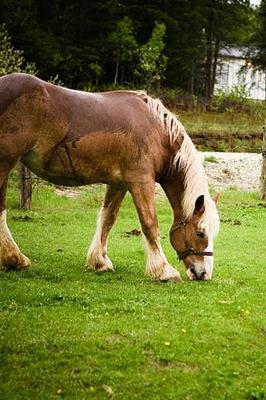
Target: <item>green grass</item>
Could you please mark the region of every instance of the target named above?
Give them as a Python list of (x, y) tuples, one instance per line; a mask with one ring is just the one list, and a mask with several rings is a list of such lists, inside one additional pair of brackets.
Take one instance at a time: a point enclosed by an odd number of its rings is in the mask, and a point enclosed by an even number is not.
[(235, 110), (228, 110), (222, 113), (196, 110), (185, 111), (183, 110), (174, 110), (180, 120), (184, 125), (187, 131), (192, 138), (198, 149), (205, 151), (208, 150), (242, 152), (261, 152), (262, 144), (262, 134), (265, 116), (265, 113), (250, 113), (238, 112)]
[(185, 126), (188, 132), (192, 135), (199, 132), (207, 134), (211, 136), (214, 135), (235, 135), (258, 134), (262, 134), (262, 128), (264, 124), (264, 115), (257, 115), (234, 111), (226, 111), (222, 113), (202, 111), (182, 111), (176, 110), (176, 113), (179, 117), (181, 121)]
[(205, 156), (204, 159), (204, 163), (219, 163), (218, 159), (214, 156), (212, 155), (208, 156)]
[[(177, 265), (185, 280), (179, 285), (155, 283), (143, 274), (145, 261), (141, 238), (134, 236), (127, 237), (126, 232), (140, 227), (130, 197), (126, 198), (115, 227), (111, 234), (109, 254), (116, 267), (117, 273), (101, 275), (84, 272), (86, 250), (94, 231), (96, 215), (104, 189), (91, 187), (75, 199), (55, 196), (52, 186), (37, 186), (34, 192), (33, 211), (25, 213), (17, 209), (16, 193), (11, 189), (9, 199), (9, 225), (17, 242), (34, 263), (32, 269), (24, 272), (0, 273), (1, 290), (0, 294), (1, 310), (0, 335), (1, 339), (0, 382), (0, 399), (104, 399), (109, 398), (125, 400), (130, 399), (265, 399), (265, 258), (266, 254), (265, 229), (265, 204), (261, 204), (256, 194), (247, 194), (231, 191), (222, 194), (220, 209), (222, 221), (221, 231), (216, 246), (216, 267), (213, 282), (191, 282), (186, 279), (182, 266)], [(168, 240), (168, 232), (171, 221), (171, 211), (166, 200), (160, 196), (157, 203), (163, 247), (172, 264), (177, 264)]]

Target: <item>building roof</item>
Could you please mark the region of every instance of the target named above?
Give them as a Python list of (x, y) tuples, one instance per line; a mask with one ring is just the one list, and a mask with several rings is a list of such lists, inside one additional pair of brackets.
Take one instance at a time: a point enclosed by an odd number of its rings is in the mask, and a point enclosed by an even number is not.
[(246, 59), (247, 57), (248, 52), (250, 52), (250, 49), (245, 47), (229, 47), (225, 48), (222, 48), (219, 52), (219, 57), (226, 58), (231, 58)]

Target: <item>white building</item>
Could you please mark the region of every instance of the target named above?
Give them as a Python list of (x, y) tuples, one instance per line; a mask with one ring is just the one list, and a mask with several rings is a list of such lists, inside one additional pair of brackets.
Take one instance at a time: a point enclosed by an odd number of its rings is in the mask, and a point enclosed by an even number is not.
[(254, 68), (246, 56), (246, 49), (232, 48), (220, 50), (216, 76), (216, 83), (213, 91), (221, 90), (224, 92), (230, 92), (235, 87), (243, 86), (249, 98), (260, 100), (265, 100), (265, 72)]

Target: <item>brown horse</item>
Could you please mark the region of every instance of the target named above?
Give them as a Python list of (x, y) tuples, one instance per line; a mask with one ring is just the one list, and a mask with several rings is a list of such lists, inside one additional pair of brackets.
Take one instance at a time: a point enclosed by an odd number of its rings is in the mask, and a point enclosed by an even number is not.
[(206, 176), (198, 154), (184, 128), (174, 115), (168, 111), (158, 99), (153, 99), (144, 92), (124, 91), (97, 93), (86, 93), (52, 85), (30, 75), (24, 74), (12, 74), (0, 78), (0, 261), (6, 269), (22, 269), (30, 266), (30, 260), (21, 253), (6, 224), (6, 192), (8, 175), (19, 159), (37, 175), (53, 183), (72, 186), (86, 185), (96, 183), (105, 183), (107, 187), (105, 199), (99, 214), (95, 236), (88, 251), (88, 269), (95, 271), (114, 271), (113, 265), (107, 255), (107, 236), (115, 220), (121, 203), (127, 191), (131, 193), (138, 213), (147, 247), (147, 273), (157, 281), (181, 281), (179, 272), (169, 264), (160, 244), (159, 232), (154, 202), (155, 182), (159, 182), (166, 194), (172, 207), (174, 220), (170, 232), (170, 240), (180, 259), (184, 261), (188, 276), (192, 279), (206, 280), (211, 278), (213, 267), (213, 240), (219, 229), (219, 220), (215, 204), (209, 195)]

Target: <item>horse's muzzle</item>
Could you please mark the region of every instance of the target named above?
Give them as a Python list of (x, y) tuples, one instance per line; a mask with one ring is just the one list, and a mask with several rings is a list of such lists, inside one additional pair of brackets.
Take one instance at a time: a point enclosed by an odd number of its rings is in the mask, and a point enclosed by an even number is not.
[(189, 269), (190, 269), (191, 274), (195, 277), (196, 280), (205, 280), (206, 278), (206, 271), (205, 269), (197, 270), (197, 268), (196, 267), (192, 265)]

